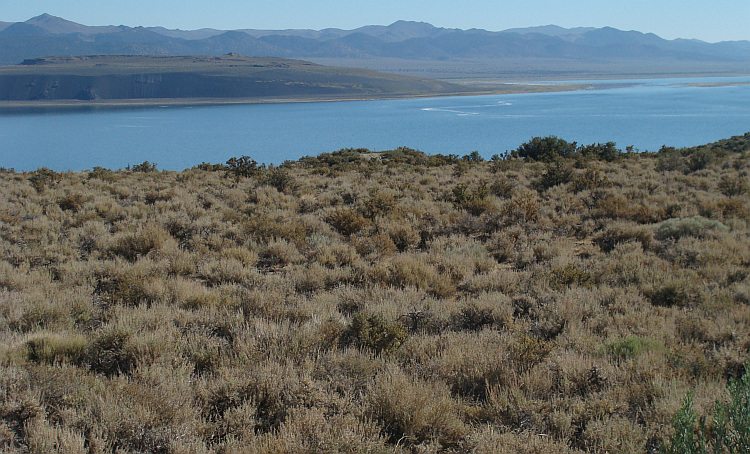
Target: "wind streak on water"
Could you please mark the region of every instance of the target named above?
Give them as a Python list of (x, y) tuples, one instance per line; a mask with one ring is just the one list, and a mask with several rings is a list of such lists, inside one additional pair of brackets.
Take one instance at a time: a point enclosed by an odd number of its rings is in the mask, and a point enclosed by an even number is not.
[(463, 105), (448, 107), (431, 107), (421, 108), (422, 111), (431, 112), (442, 112), (455, 113), (459, 115), (482, 115), (482, 112), (473, 112), (465, 110), (467, 109), (482, 109), (495, 108), (505, 106), (511, 106), (512, 103), (504, 101), (498, 101), (497, 103), (473, 105)]

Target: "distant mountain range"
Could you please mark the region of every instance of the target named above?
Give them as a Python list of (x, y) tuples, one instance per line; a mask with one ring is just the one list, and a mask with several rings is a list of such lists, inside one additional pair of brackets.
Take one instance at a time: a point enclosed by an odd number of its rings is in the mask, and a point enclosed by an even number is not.
[(750, 61), (750, 40), (712, 43), (688, 39), (665, 40), (653, 34), (605, 28), (579, 28), (567, 29), (553, 25), (495, 32), (479, 29), (461, 30), (435, 27), (427, 23), (399, 21), (387, 26), (367, 26), (351, 30), (332, 29), (316, 30), (229, 30), (204, 29), (188, 31), (168, 29), (161, 27), (87, 26), (46, 14), (22, 22), (14, 23), (0, 22), (0, 64), (17, 64), (26, 59), (59, 55), (127, 54), (134, 55), (222, 55), (232, 52), (247, 55), (311, 59), (380, 59), (389, 58), (434, 61), (448, 61), (464, 59), (496, 60), (517, 58), (564, 59), (575, 61), (617, 61), (622, 60), (732, 63)]

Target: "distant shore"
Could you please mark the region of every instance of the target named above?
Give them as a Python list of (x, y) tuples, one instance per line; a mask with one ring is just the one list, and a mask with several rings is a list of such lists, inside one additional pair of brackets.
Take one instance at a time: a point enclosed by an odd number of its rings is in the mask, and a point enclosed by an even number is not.
[[(488, 80), (476, 79), (478, 80), (464, 80), (458, 84), (474, 88), (470, 91), (422, 94), (398, 93), (393, 94), (324, 96), (275, 96), (232, 98), (210, 98), (206, 97), (180, 98), (144, 98), (122, 99), (78, 100), (56, 100), (0, 101), (0, 114), (27, 113), (38, 113), (62, 111), (108, 110), (140, 108), (178, 107), (262, 104), (358, 101), (452, 97), (511, 94), (542, 93), (588, 90), (599, 90), (631, 86), (635, 82), (591, 83), (562, 83), (552, 82), (548, 83), (532, 82), (495, 82)], [(735, 82), (714, 82), (676, 83), (676, 85), (711, 88), (727, 86), (750, 85), (750, 82), (739, 81)]]
[[(29, 60), (22, 65), (0, 66), (0, 114), (39, 113), (59, 111), (124, 109), (169, 106), (192, 106), (381, 100), (534, 93), (623, 88), (641, 82), (629, 79), (637, 73), (615, 72), (607, 74), (612, 78), (588, 78), (591, 73), (554, 70), (537, 71), (523, 70), (525, 78), (514, 80), (508, 78), (509, 74), (521, 75), (518, 71), (496, 68), (492, 71), (468, 71), (469, 62), (463, 62), (461, 77), (428, 78), (414, 74), (404, 75), (359, 67), (333, 66), (298, 60), (272, 57), (249, 57), (235, 54), (220, 56), (191, 55), (159, 57), (153, 56), (123, 55), (56, 56)], [(744, 82), (738, 81), (695, 79), (684, 83), (702, 86)], [(641, 78), (662, 78), (666, 73), (638, 73)]]
[(598, 88), (593, 84), (545, 84), (531, 83), (527, 84), (513, 83), (508, 83), (495, 86), (482, 86), (473, 91), (424, 94), (390, 94), (359, 96), (317, 96), (275, 97), (221, 98), (151, 98), (129, 99), (108, 99), (87, 101), (81, 100), (44, 100), (22, 101), (0, 101), (0, 114), (82, 110), (109, 110), (113, 109), (206, 106), (257, 104), (295, 103), (382, 100), (470, 96), (571, 91), (591, 89)]
[(675, 85), (679, 85), (695, 87), (703, 87), (707, 88), (718, 87), (735, 86), (750, 85), (750, 82), (734, 81), (736, 82), (716, 82), (694, 83), (687, 83), (673, 84)]

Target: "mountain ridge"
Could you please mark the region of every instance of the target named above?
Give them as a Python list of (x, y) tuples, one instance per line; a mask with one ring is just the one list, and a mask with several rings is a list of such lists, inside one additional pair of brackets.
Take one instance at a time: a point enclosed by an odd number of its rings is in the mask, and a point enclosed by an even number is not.
[[(222, 55), (233, 52), (248, 55), (303, 59), (354, 60), (353, 66), (366, 66), (365, 60), (399, 59), (403, 61), (436, 62), (459, 62), (467, 60), (501, 62), (517, 59), (563, 60), (569, 62), (603, 63), (636, 61), (666, 67), (673, 63), (697, 62), (710, 63), (716, 66), (742, 63), (742, 70), (750, 65), (750, 41), (728, 41), (713, 43), (692, 39), (666, 40), (652, 33), (619, 30), (611, 27), (580, 27), (569, 29), (553, 25), (496, 31), (477, 29), (466, 30), (436, 27), (426, 22), (397, 21), (389, 25), (369, 25), (350, 30), (331, 28), (321, 29), (257, 30), (253, 29), (225, 30), (206, 28), (195, 30), (168, 29), (163, 27), (88, 26), (46, 14), (23, 21), (0, 27), (0, 64), (17, 64), (25, 59), (59, 55), (123, 54), (146, 55)], [(471, 65), (464, 65), (467, 72), (472, 72)]]
[[(321, 36), (338, 37), (359, 32), (378, 37), (392, 35), (398, 40), (419, 37), (433, 36), (449, 31), (476, 31), (492, 34), (502, 33), (539, 34), (550, 36), (573, 36), (587, 33), (595, 30), (608, 29), (619, 30), (610, 26), (598, 27), (580, 27), (566, 28), (553, 24), (516, 28), (494, 31), (474, 28), (465, 30), (454, 28), (437, 27), (426, 22), (402, 20), (398, 20), (389, 25), (367, 25), (352, 29), (327, 28), (319, 30), (309, 29), (227, 29), (203, 28), (195, 30), (169, 29), (161, 26), (147, 27), (129, 27), (122, 25), (91, 26), (81, 24), (56, 16), (44, 13), (19, 23), (25, 23), (38, 26), (53, 34), (66, 34), (73, 33), (92, 34), (112, 32), (116, 32), (126, 28), (145, 28), (172, 37), (181, 37), (186, 40), (186, 34), (194, 33), (198, 36), (204, 37), (208, 34), (219, 34), (229, 31), (240, 31), (256, 37), (270, 35), (292, 35), (316, 38)], [(678, 38), (668, 41), (687, 40), (710, 44), (741, 42), (750, 42), (750, 40), (741, 40), (721, 41), (713, 43), (692, 38)], [(619, 31), (658, 36), (652, 33), (630, 30)], [(15, 23), (0, 21), (0, 30)]]

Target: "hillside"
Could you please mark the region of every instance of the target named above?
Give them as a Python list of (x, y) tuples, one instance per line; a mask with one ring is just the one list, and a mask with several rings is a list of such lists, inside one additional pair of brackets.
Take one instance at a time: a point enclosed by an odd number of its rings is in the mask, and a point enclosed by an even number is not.
[(0, 67), (0, 101), (115, 100), (135, 99), (238, 98), (266, 98), (335, 99), (412, 96), (465, 93), (471, 91), (465, 87), (445, 82), (394, 75), (363, 69), (329, 67), (303, 61), (277, 58), (244, 57), (234, 53), (217, 57), (207, 56), (111, 56), (51, 57), (26, 60), (20, 65)]
[(178, 172), (156, 170), (148, 161), (119, 171), (55, 172), (45, 168), (23, 173), (0, 169), (0, 451), (19, 453), (227, 453), (515, 454), (688, 453), (678, 443), (695, 432), (718, 454), (748, 433), (750, 384), (750, 133), (690, 150), (664, 147), (657, 153), (623, 153), (611, 143), (579, 146), (554, 137), (533, 139), (508, 156), (485, 161), (476, 155), (429, 155), (407, 148), (379, 152), (345, 149), (271, 167), (243, 156)]
[(683, 72), (687, 71), (721, 73), (750, 72), (750, 43), (746, 41), (714, 43), (686, 39), (666, 40), (653, 34), (605, 28), (579, 28), (567, 29), (553, 25), (495, 32), (477, 29), (466, 30), (442, 28), (419, 22), (399, 21), (387, 26), (372, 25), (350, 30), (333, 29), (313, 30), (169, 30), (162, 27), (86, 26), (49, 15), (42, 15), (23, 22), (3, 25), (0, 29), (0, 64), (15, 64), (27, 59), (53, 55), (135, 54), (142, 55), (221, 55), (232, 52), (248, 55), (310, 59), (333, 59), (357, 66), (381, 69), (387, 58), (398, 64), (396, 70), (406, 68), (415, 60), (425, 65), (452, 61), (456, 73), (471, 74), (478, 63), (488, 66), (501, 65), (492, 75), (501, 76), (504, 70), (522, 63), (530, 66), (522, 75), (533, 76), (539, 68), (574, 66), (582, 70), (592, 64), (617, 72), (620, 64), (642, 74)]

